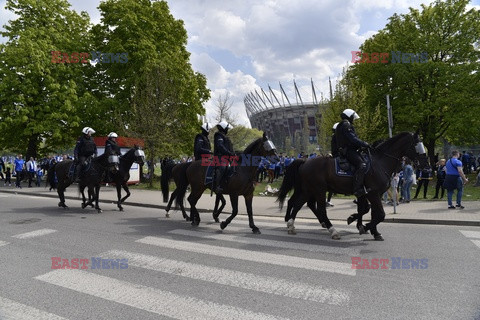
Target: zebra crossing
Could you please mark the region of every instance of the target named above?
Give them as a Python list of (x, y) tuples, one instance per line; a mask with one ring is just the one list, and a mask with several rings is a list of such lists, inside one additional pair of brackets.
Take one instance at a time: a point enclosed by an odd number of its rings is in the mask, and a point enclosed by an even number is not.
[[(361, 245), (362, 239), (357, 237), (341, 241), (328, 241), (328, 232), (322, 231), (323, 235), (308, 232), (310, 226), (298, 224), (298, 228), (306, 231), (299, 236), (289, 236), (281, 222), (262, 225), (262, 236), (253, 236), (241, 220), (230, 225), (223, 233), (219, 233), (218, 224), (205, 224), (194, 230), (173, 228), (169, 231), (155, 236), (145, 236), (132, 240), (138, 250), (125, 250), (121, 248), (112, 248), (97, 255), (109, 259), (128, 259), (128, 269), (116, 271), (130, 273), (131, 278), (125, 279), (117, 273), (99, 272), (89, 269), (58, 269), (34, 276), (31, 281), (37, 281), (46, 286), (50, 286), (80, 295), (85, 295), (144, 311), (160, 316), (177, 319), (283, 319), (292, 318), (269, 312), (253, 310), (248, 306), (242, 306), (214, 301), (206, 297), (197, 297), (187, 292), (175, 292), (174, 287), (157, 287), (135, 282), (135, 271), (140, 269), (159, 277), (166, 275), (175, 278), (204, 283), (208, 286), (220, 287), (227, 292), (231, 290), (237, 290), (243, 295), (264, 295), (273, 299), (277, 297), (340, 307), (348, 306), (351, 298), (351, 292), (327, 285), (297, 281), (293, 275), (298, 268), (317, 274), (321, 273), (325, 277), (332, 273), (349, 279), (358, 275), (349, 262), (351, 256), (360, 254), (362, 246), (354, 247), (351, 243)], [(55, 314), (55, 310), (36, 308), (0, 296), (0, 319), (69, 319), (68, 314), (63, 313)], [(40, 229), (12, 236), (13, 241), (26, 241), (61, 231), (50, 229)], [(190, 256), (212, 258), (230, 259), (237, 267), (214, 266), (189, 260)], [(259, 274), (248, 268), (242, 269), (243, 264), (251, 264), (265, 266), (264, 270), (281, 268), (287, 271), (285, 276)], [(156, 248), (179, 251), (184, 259), (172, 259), (158, 254), (150, 254)], [(318, 244), (304, 243), (301, 241), (318, 239)], [(345, 228), (345, 232), (353, 235), (355, 228)], [(256, 246), (251, 250), (234, 246)], [(284, 230), (276, 230), (280, 226)], [(150, 252), (146, 254), (143, 249)]]
[(479, 249), (480, 247), (480, 231), (476, 231), (460, 230), (461, 233), (466, 237), (470, 239), (473, 244), (475, 244)]

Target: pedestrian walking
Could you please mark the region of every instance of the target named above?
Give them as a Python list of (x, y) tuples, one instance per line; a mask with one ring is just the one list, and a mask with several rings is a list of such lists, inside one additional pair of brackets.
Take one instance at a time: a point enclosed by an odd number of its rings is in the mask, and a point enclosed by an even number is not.
[(438, 199), (440, 188), (441, 190), (441, 197), (439, 198), (443, 199), (445, 189), (443, 186), (446, 174), (446, 170), (445, 166), (446, 160), (441, 158), (437, 164), (437, 180), (436, 184), (435, 195), (432, 199)]

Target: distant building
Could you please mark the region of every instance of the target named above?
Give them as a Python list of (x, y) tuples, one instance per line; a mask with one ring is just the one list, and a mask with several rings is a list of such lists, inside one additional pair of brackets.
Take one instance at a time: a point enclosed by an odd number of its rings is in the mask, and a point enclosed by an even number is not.
[[(300, 94), (297, 85), (294, 80), (295, 101), (291, 101), (285, 93), (280, 83), (280, 90), (276, 95), (269, 85), (268, 89), (269, 95), (261, 88), (260, 93), (256, 90), (246, 95), (244, 99), (245, 108), (252, 127), (264, 131), (279, 149), (284, 149), (285, 139), (289, 136), (293, 145), (298, 144), (296, 140), (308, 131), (308, 140), (310, 144), (317, 144), (317, 119), (319, 116), (319, 105), (312, 80), (311, 84), (312, 92), (312, 97), (310, 101), (304, 100)], [(304, 127), (307, 121), (308, 129)]]

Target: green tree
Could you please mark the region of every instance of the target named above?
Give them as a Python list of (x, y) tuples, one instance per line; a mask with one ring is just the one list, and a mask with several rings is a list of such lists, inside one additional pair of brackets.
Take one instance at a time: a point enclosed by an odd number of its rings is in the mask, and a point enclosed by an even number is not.
[(250, 143), (263, 136), (263, 132), (255, 128), (249, 128), (239, 125), (235, 126), (235, 127), (228, 131), (228, 136), (232, 142), (235, 151), (243, 151)]
[[(136, 0), (108, 0), (101, 2), (99, 7), (102, 17), (101, 23), (92, 28), (95, 49), (100, 52), (128, 53), (127, 63), (100, 63), (97, 67), (97, 81), (102, 85), (99, 99), (103, 113), (108, 118), (103, 120), (113, 124), (120, 123), (129, 131), (142, 132), (139, 137), (148, 140), (150, 135), (156, 136), (167, 129), (161, 126), (167, 122), (176, 128), (175, 136), (165, 135), (170, 140), (164, 139), (153, 148), (151, 152), (175, 155), (188, 153), (193, 154), (193, 137), (198, 131), (198, 115), (205, 115), (205, 110), (202, 104), (209, 99), (210, 93), (206, 85), (206, 79), (204, 75), (194, 72), (189, 61), (190, 53), (186, 50), (187, 36), (183, 21), (175, 19), (171, 14), (166, 1)], [(153, 114), (151, 121), (158, 122), (156, 130), (149, 126), (150, 130), (146, 132), (139, 128), (143, 123), (134, 118), (142, 113), (145, 106), (145, 114), (149, 114), (151, 107), (147, 100), (143, 97), (136, 99), (135, 94), (142, 94), (153, 91), (174, 91), (176, 95), (174, 100), (168, 100), (169, 113)], [(152, 73), (160, 75), (162, 79), (152, 84), (151, 78)], [(144, 88), (136, 90), (135, 85), (144, 82)], [(164, 96), (173, 99), (168, 93)], [(139, 76), (145, 78), (138, 82)], [(160, 93), (155, 99), (160, 99)], [(131, 108), (134, 100), (135, 107)]]
[(6, 43), (0, 45), (0, 142), (5, 147), (17, 152), (26, 152), (27, 159), (31, 156), (37, 157), (40, 145), (44, 140), (42, 154), (51, 151), (57, 147), (72, 147), (81, 124), (76, 107), (83, 101), (88, 100), (88, 95), (83, 84), (85, 71), (91, 65), (79, 63), (52, 63), (52, 50), (68, 53), (87, 51), (89, 18), (85, 12), (79, 14), (72, 10), (66, 0), (7, 0), (6, 9), (15, 13), (18, 17), (6, 25), (0, 34), (7, 39)]
[[(366, 53), (381, 52), (390, 52), (389, 63), (357, 63), (348, 70), (347, 78), (354, 82), (362, 84), (366, 90), (366, 105), (372, 114), (382, 114), (377, 121), (370, 121), (370, 126), (377, 128), (372, 131), (378, 133), (387, 131), (387, 112), (379, 112), (379, 106), (385, 107), (385, 95), (390, 93), (393, 110), (394, 132), (420, 130), (430, 158), (433, 159), (435, 143), (441, 137), (447, 138), (450, 142), (468, 144), (477, 141), (480, 137), (480, 120), (478, 116), (480, 109), (480, 52), (478, 47), (480, 34), (480, 13), (476, 9), (466, 10), (468, 0), (452, 0), (442, 1), (438, 0), (429, 5), (422, 5), (422, 11), (411, 8), (408, 14), (392, 16), (386, 27), (364, 43), (361, 47), (361, 51)], [(420, 61), (425, 57), (426, 62), (413, 60), (408, 56), (402, 56), (402, 63), (392, 63), (392, 52), (397, 56), (399, 52), (420, 54)]]

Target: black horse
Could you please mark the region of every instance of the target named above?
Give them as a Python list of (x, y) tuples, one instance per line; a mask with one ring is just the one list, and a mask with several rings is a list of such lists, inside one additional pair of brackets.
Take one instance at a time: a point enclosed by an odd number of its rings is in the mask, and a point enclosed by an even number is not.
[[(112, 174), (112, 182), (115, 184), (117, 192), (117, 199), (118, 197), (117, 206), (121, 212), (123, 210), (122, 203), (131, 195), (127, 183), (130, 177), (129, 171), (135, 161), (137, 163), (141, 166), (143, 166), (145, 159), (145, 155), (143, 151), (136, 145), (124, 154), (125, 155), (120, 156), (118, 170)], [(121, 195), (122, 188), (125, 190), (126, 194), (122, 199)]]
[[(170, 217), (170, 210), (173, 202), (179, 193), (185, 194), (186, 190), (179, 189), (179, 186), (186, 188), (188, 187), (188, 182), (186, 172), (192, 162), (176, 164), (172, 161), (162, 161), (161, 165), (162, 171), (161, 182), (161, 186), (163, 197), (163, 202), (168, 202), (166, 210), (166, 218)], [(226, 200), (222, 194), (216, 194), (215, 205), (213, 215), (215, 222), (219, 222), (219, 216), (226, 204)], [(190, 218), (187, 214), (183, 204), (183, 200), (175, 203), (181, 208), (183, 217), (186, 221), (190, 221)], [(173, 192), (169, 199), (169, 182), (172, 177), (177, 187)], [(221, 204), (219, 208), (220, 201)]]
[[(366, 233), (369, 229), (376, 240), (384, 240), (377, 230), (377, 225), (384, 220), (385, 214), (381, 199), (382, 195), (388, 188), (392, 174), (399, 171), (401, 167), (401, 157), (406, 156), (412, 159), (419, 158), (423, 163), (427, 160), (423, 146), (417, 133), (403, 132), (378, 145), (371, 153), (371, 167), (365, 178), (365, 186), (371, 189), (367, 195), (359, 199), (359, 214), (349, 218), (349, 223), (358, 218), (359, 222), (357, 226), (361, 234)], [(303, 162), (297, 162), (295, 166), (289, 165), (283, 182), (279, 192), (278, 201), (282, 205), (289, 191), (294, 187), (296, 195), (291, 216), (294, 219), (299, 209), (308, 201), (312, 207), (316, 203), (316, 210), (311, 208), (315, 212), (320, 222), (325, 222), (327, 228), (331, 234), (333, 239), (340, 239), (339, 235), (329, 220), (326, 214), (326, 193), (330, 191), (340, 194), (353, 194), (353, 184), (352, 177), (337, 176), (335, 172), (335, 159), (330, 157), (319, 157)], [(371, 205), (372, 220), (364, 227), (361, 221), (362, 215), (369, 211)], [(289, 227), (294, 227), (293, 220), (289, 220)]]
[[(79, 185), (79, 189), (82, 194), (83, 201), (82, 208), (84, 208), (95, 200), (95, 208), (99, 213), (102, 212), (98, 204), (100, 185), (106, 171), (110, 167), (109, 158), (110, 154), (103, 153), (101, 156), (90, 159), (90, 163), (82, 175)], [(73, 160), (67, 159), (54, 165), (48, 172), (49, 178), (50, 181), (51, 175), (56, 174), (58, 182), (57, 191), (60, 201), (58, 207), (69, 208), (65, 203), (65, 198), (64, 193), (65, 189), (73, 183), (73, 176), (69, 174), (72, 165), (74, 165)], [(89, 190), (89, 195), (93, 196), (93, 199), (86, 203), (86, 198), (83, 192), (87, 186)]]
[[(249, 225), (254, 233), (260, 233), (260, 230), (255, 226), (253, 218), (252, 202), (257, 168), (258, 163), (246, 163), (246, 161), (236, 167), (236, 171), (230, 178), (224, 190), (223, 194), (229, 194), (232, 207), (232, 214), (224, 221), (220, 225), (221, 229), (225, 229), (238, 213), (238, 197), (243, 194), (249, 219)], [(192, 225), (198, 225), (200, 221), (199, 211), (196, 208), (196, 203), (206, 189), (205, 178), (207, 167), (202, 165), (202, 161), (198, 160), (191, 163), (186, 172), (188, 183), (191, 187), (191, 192), (187, 199), (190, 204), (190, 216), (192, 221)], [(243, 153), (245, 157), (241, 158), (268, 156), (277, 156), (275, 148), (273, 144), (264, 133), (262, 138), (257, 139), (248, 146)], [(180, 191), (177, 195), (176, 202), (179, 203), (183, 200), (186, 190), (186, 185), (179, 186)]]

